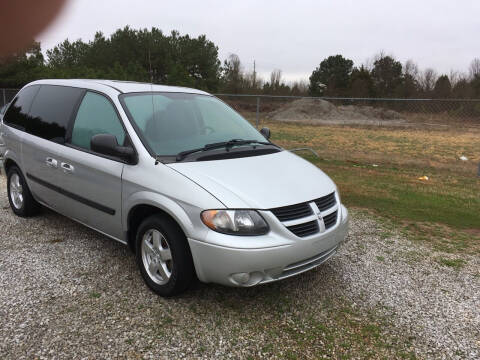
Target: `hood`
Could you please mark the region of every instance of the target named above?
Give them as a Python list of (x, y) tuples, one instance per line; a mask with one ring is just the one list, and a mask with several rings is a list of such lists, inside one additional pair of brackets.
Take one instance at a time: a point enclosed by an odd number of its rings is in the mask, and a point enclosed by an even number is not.
[(207, 161), (174, 163), (167, 165), (192, 180), (212, 194), (228, 208), (243, 208), (266, 209), (290, 205), (308, 201), (324, 196), (334, 191), (336, 187), (330, 178), (318, 168), (309, 162), (287, 151), (283, 151), (273, 154), (234, 159)]

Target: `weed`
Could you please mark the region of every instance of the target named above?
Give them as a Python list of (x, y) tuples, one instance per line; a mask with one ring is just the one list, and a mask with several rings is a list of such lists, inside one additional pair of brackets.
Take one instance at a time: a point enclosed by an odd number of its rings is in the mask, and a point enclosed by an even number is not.
[(437, 262), (442, 265), (445, 266), (457, 269), (460, 269), (464, 267), (466, 263), (466, 261), (462, 259), (449, 259), (441, 257), (437, 259)]

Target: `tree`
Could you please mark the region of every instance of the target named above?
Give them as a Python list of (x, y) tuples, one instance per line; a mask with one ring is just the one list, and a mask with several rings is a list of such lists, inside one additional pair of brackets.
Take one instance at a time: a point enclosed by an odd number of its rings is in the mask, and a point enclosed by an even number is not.
[(453, 87), (452, 92), (452, 96), (455, 98), (464, 98), (468, 99), (473, 97), (473, 90), (470, 83), (469, 82), (466, 77), (461, 77), (456, 83)]
[(29, 82), (43, 77), (42, 75), (45, 71), (44, 58), (41, 50), (40, 43), (32, 41), (31, 44), (19, 52), (11, 54), (5, 57), (0, 57), (0, 87), (19, 87)]
[(419, 80), (421, 88), (425, 96), (430, 96), (433, 90), (438, 77), (438, 76), (435, 70), (431, 68), (426, 68), (421, 75)]
[(390, 97), (395, 96), (402, 84), (403, 79), (402, 72), (402, 64), (394, 59), (393, 57), (381, 54), (374, 63), (372, 71), (372, 77), (374, 84), (376, 96), (383, 97)]
[(275, 69), (271, 72), (270, 79), (270, 85), (273, 91), (274, 92), (279, 89), (282, 83), (282, 71), (279, 69)]
[(473, 94), (472, 94), (474, 98), (480, 98), (480, 74), (478, 75), (477, 75), (471, 80), (470, 85), (472, 89)]
[(308, 81), (302, 80), (298, 81), (295, 81), (291, 83), (290, 87), (291, 91), (291, 95), (298, 96), (306, 96), (308, 93), (309, 86), (307, 82)]
[(88, 44), (87, 44), (80, 40), (78, 40), (72, 43), (67, 39), (52, 49), (47, 51), (48, 63), (51, 68), (63, 68), (74, 67), (84, 65), (83, 61), (88, 50)]
[(478, 58), (476, 58), (472, 60), (472, 61), (469, 68), (470, 79), (473, 80), (477, 77), (480, 77), (480, 59)]
[(373, 80), (370, 73), (364, 65), (359, 68), (354, 68), (352, 72), (351, 77), (350, 96), (363, 98), (368, 97), (374, 97), (374, 91)]
[(225, 60), (223, 65), (222, 74), (223, 86), (226, 92), (235, 94), (242, 92), (244, 79), (243, 76), (243, 70), (240, 59), (237, 54), (230, 54), (227, 60)]
[(287, 95), (291, 94), (291, 90), (289, 86), (285, 84), (282, 78), (282, 71), (279, 69), (274, 69), (270, 75), (270, 82), (265, 83), (263, 89), (264, 94), (283, 95)]
[(218, 89), (220, 74), (220, 62), (218, 58), (218, 47), (203, 35), (193, 38), (188, 35), (181, 35), (176, 31), (172, 31), (170, 35), (164, 35), (161, 30), (156, 28), (136, 30), (127, 26), (114, 32), (110, 37), (106, 37), (100, 32), (96, 33), (93, 41), (86, 43), (80, 40), (73, 42), (66, 40), (47, 52), (49, 73), (55, 77), (95, 77), (117, 79), (124, 79), (193, 87), (213, 91)]
[(350, 83), (350, 78), (353, 67), (353, 61), (345, 58), (341, 55), (336, 55), (334, 56), (330, 56), (322, 61), (319, 66), (312, 73), (309, 79), (310, 83), (309, 90), (311, 95), (323, 95), (323, 85), (326, 85), (325, 93), (326, 95), (335, 96), (341, 96), (347, 94)]
[(404, 66), (404, 76), (407, 76), (415, 80), (417, 80), (419, 75), (419, 70), (418, 66), (413, 60), (409, 59), (410, 60), (407, 60)]
[(403, 77), (401, 85), (397, 89), (397, 96), (404, 98), (410, 98), (418, 96), (419, 88), (418, 78), (420, 72), (417, 64), (412, 60), (407, 60), (403, 68)]
[(258, 75), (255, 70), (244, 74), (244, 90), (249, 93), (257, 93), (262, 89), (263, 85), (263, 81), (262, 79), (258, 77)]
[(437, 80), (434, 87), (433, 94), (435, 98), (445, 99), (450, 97), (451, 96), (452, 88), (449, 78), (447, 75), (441, 75)]

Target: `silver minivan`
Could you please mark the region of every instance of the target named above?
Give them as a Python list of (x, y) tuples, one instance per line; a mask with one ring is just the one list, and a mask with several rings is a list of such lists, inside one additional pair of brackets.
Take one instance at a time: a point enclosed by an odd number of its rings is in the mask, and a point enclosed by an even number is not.
[(314, 165), (269, 141), (270, 131), (266, 128), (258, 131), (228, 105), (210, 94), (198, 90), (140, 83), (99, 80), (43, 80), (33, 82), (22, 88), (5, 112), (1, 131), (5, 145), (4, 162), (10, 206), (15, 214), (26, 217), (37, 213), (41, 204), (129, 246), (134, 253), (142, 276), (149, 287), (161, 296), (171, 296), (186, 290), (196, 276), (200, 281), (245, 287), (280, 280), (312, 269), (332, 257), (345, 238), (348, 226), (348, 211), (341, 203), (338, 191), (332, 180)]

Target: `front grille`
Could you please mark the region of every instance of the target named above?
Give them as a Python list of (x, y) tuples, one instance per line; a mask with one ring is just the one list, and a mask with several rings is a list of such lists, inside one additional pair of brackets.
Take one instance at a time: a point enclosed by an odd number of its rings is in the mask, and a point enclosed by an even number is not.
[(318, 223), (316, 220), (312, 221), (296, 225), (288, 226), (287, 228), (298, 237), (304, 237), (315, 234), (319, 231)]
[(335, 205), (336, 201), (335, 197), (335, 193), (332, 193), (330, 194), (315, 200), (314, 201), (319, 209), (320, 211), (324, 211), (330, 208)]
[(271, 211), (281, 222), (286, 221), (293, 220), (305, 217), (312, 215), (312, 210), (308, 203), (301, 203), (294, 205), (288, 206), (271, 209)]
[(337, 220), (337, 211), (335, 211), (330, 214), (323, 217), (323, 220), (325, 225), (325, 229), (328, 229), (335, 225)]
[[(306, 237), (318, 233), (320, 229), (318, 220), (311, 220), (314, 214), (311, 203), (314, 202), (320, 211), (321, 212), (336, 210), (335, 211), (323, 217), (326, 230), (336, 225), (337, 217), (337, 213), (335, 192), (334, 192), (323, 197), (303, 203), (287, 206), (271, 209), (270, 210), (287, 228), (292, 233), (299, 237)], [(292, 223), (296, 225), (289, 225), (288, 221), (297, 220)], [(297, 224), (302, 221), (305, 221), (303, 223)]]

